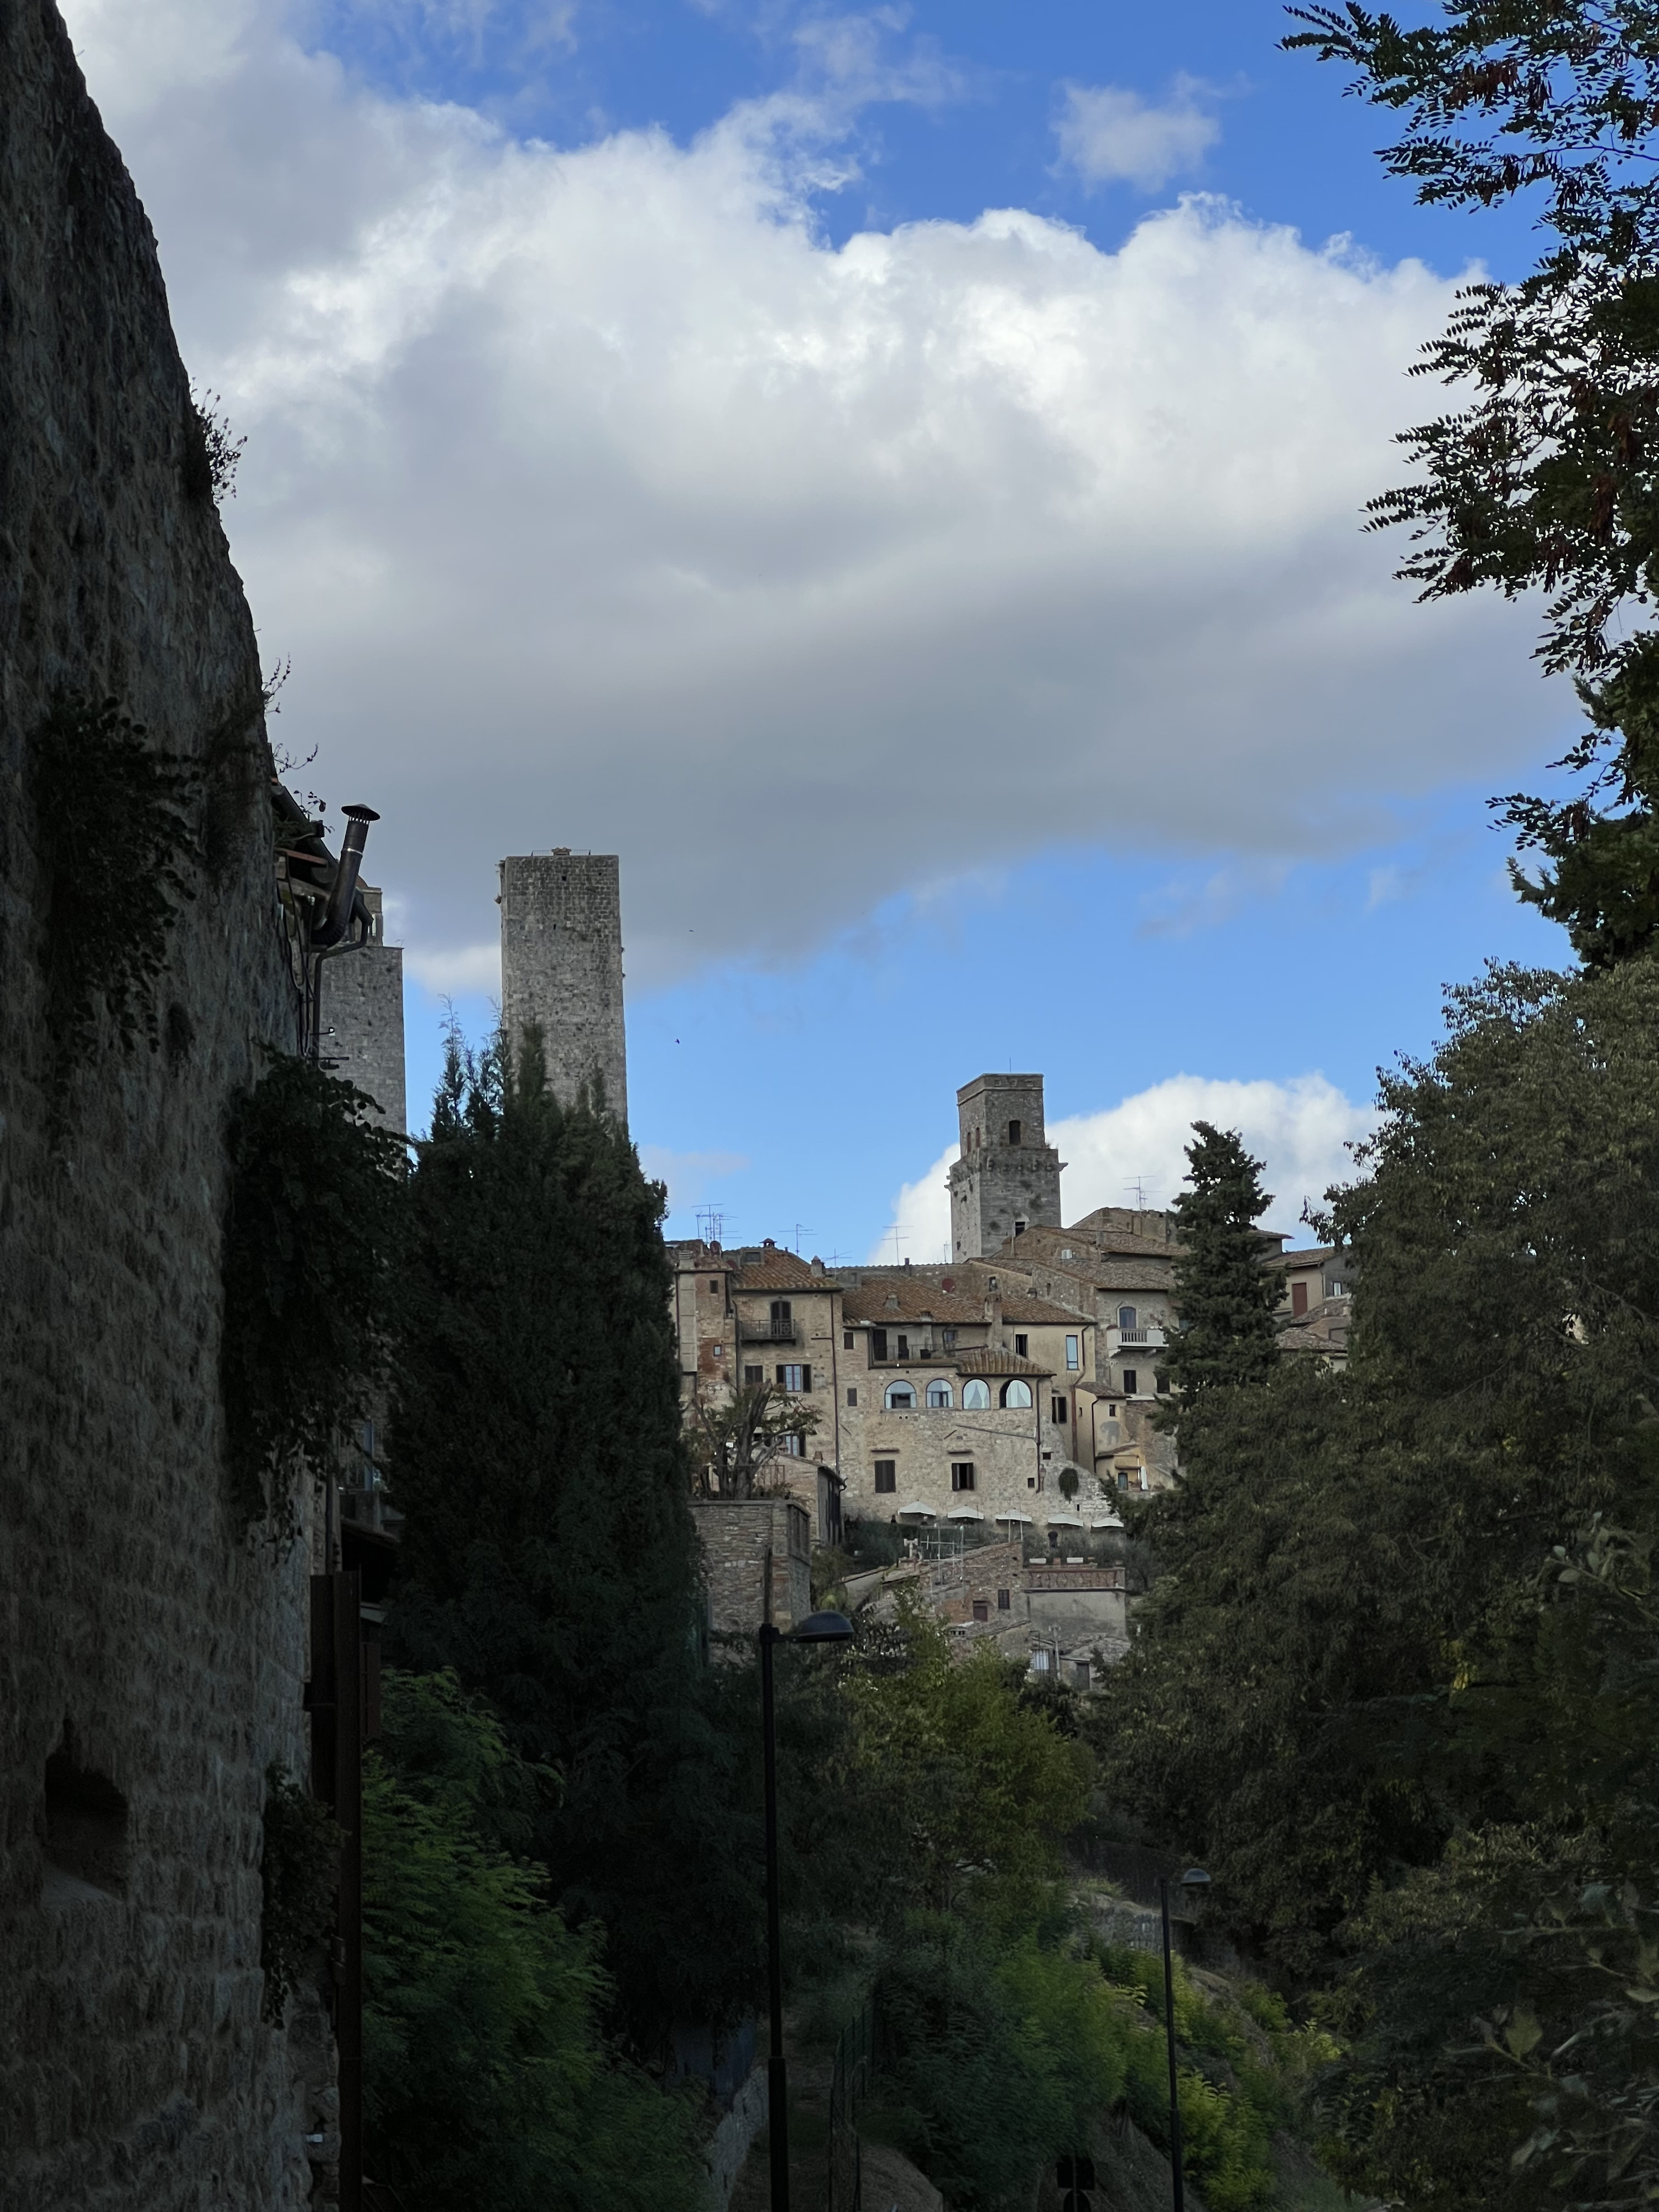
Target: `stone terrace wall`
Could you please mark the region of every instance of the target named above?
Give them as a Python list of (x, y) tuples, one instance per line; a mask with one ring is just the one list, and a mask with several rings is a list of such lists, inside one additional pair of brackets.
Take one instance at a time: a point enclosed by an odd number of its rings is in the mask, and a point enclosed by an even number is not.
[(767, 1617), (767, 1567), (770, 1559), (770, 1619), (781, 1632), (787, 1632), (811, 1612), (811, 1516), (805, 1508), (792, 1498), (773, 1496), (745, 1500), (717, 1498), (693, 1500), (691, 1509), (701, 1548), (709, 1603), (710, 1626), (716, 1633), (753, 1635)]
[[(301, 1771), (303, 1561), (295, 1548), (251, 1546), (228, 1500), (216, 1383), (226, 1107), (254, 1072), (261, 1040), (292, 1048), (296, 1031), (274, 930), (256, 639), (213, 502), (189, 467), (189, 401), (149, 225), (83, 85), (52, 0), (0, 0), (0, 2199), (9, 2212), (226, 2212), (304, 2204), (312, 2187), (303, 2135), (325, 2119), (294, 2086), (288, 2036), (259, 2025), (259, 1871), (264, 1768), (274, 1756)], [(174, 933), (160, 998), (167, 1048), (125, 1050), (107, 1024), (59, 1084), (41, 967), (46, 891), (27, 799), (27, 759), (51, 702), (71, 694), (112, 695), (163, 744), (204, 763), (202, 823), (220, 852)]]

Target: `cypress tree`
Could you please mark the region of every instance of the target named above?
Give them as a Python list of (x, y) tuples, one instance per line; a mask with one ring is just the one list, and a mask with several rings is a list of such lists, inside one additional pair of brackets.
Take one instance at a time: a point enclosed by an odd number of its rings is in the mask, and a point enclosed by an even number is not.
[(1272, 1200), (1259, 1183), (1262, 1163), (1247, 1153), (1237, 1132), (1220, 1132), (1205, 1121), (1194, 1122), (1195, 1141), (1187, 1148), (1190, 1188), (1180, 1194), (1173, 1206), (1184, 1249), (1176, 1266), (1174, 1294), (1181, 1327), (1168, 1354), (1167, 1365), (1175, 1389), (1182, 1397), (1219, 1385), (1247, 1385), (1264, 1379), (1278, 1363), (1277, 1339), (1271, 1316), (1281, 1286), (1264, 1267), (1265, 1246), (1255, 1224)]
[(559, 1771), (562, 1786), (540, 1813), (535, 1842), (568, 1915), (602, 1918), (623, 2028), (637, 2049), (657, 2052), (671, 2024), (731, 2015), (747, 1998), (755, 1959), (752, 1858), (729, 1768), (736, 1754), (701, 1656), (702, 1602), (671, 1318), (671, 1277), (659, 1227), (665, 1193), (645, 1179), (628, 1137), (602, 1109), (562, 1107), (548, 1090), (539, 1042), (532, 1034), (515, 1065), (500, 1040), (475, 1060), (452, 1039), (432, 1125), (410, 1188), (413, 1223), (389, 1443), (392, 1500), (407, 1516), (391, 1631), (394, 1656), (426, 1671), (447, 1667), (495, 1708), (515, 1752)]

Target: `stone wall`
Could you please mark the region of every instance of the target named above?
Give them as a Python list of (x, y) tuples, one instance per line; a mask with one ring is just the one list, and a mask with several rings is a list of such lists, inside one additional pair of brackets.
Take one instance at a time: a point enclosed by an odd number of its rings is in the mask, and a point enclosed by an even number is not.
[(961, 1154), (949, 1171), (954, 1261), (996, 1255), (1019, 1227), (1059, 1227), (1061, 1224), (1060, 1177), (1062, 1164), (1045, 1137), (1042, 1077), (1037, 1073), (983, 1074), (957, 1091)]
[[(260, 2025), (259, 1866), (266, 1763), (303, 1768), (301, 1686), (306, 1562), (296, 1547), (251, 1542), (228, 1496), (216, 1386), (226, 1111), (267, 1043), (292, 1048), (295, 1013), (275, 932), (257, 642), (210, 492), (148, 222), (88, 96), (52, 0), (0, 0), (0, 2091), (6, 2212), (276, 2212), (309, 2199), (306, 2135), (327, 2135), (328, 2109), (297, 2089), (289, 2036)], [(194, 896), (173, 929), (156, 999), (159, 1044), (125, 1047), (104, 1015), (89, 1045), (70, 1051), (44, 978), (46, 883), (27, 766), (48, 710), (73, 694), (112, 697), (200, 772), (194, 815), (211, 864), (185, 863)]]
[(406, 1129), (405, 1049), (403, 989), (403, 950), (385, 943), (382, 896), (377, 887), (361, 886), (374, 921), (374, 935), (368, 945), (345, 951), (326, 960), (322, 967), (322, 1057), (336, 1073), (376, 1101), (380, 1124), (400, 1133)]
[(501, 863), (501, 885), (503, 1028), (515, 1050), (525, 1026), (540, 1026), (550, 1085), (555, 1096), (568, 1105), (599, 1075), (609, 1109), (624, 1124), (628, 1117), (618, 858), (556, 850), (551, 854), (507, 858)]
[[(752, 1636), (768, 1617), (785, 1634), (811, 1612), (811, 1516), (806, 1508), (792, 1498), (775, 1497), (744, 1500), (718, 1498), (693, 1500), (692, 1513), (702, 1551), (709, 1602), (709, 1626), (715, 1633)], [(768, 1608), (769, 1563), (770, 1577), (770, 1612)]]

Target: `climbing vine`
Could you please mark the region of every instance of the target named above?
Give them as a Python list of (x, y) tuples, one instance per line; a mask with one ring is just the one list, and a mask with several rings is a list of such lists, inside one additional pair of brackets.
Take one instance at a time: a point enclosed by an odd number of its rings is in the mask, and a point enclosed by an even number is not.
[(161, 1041), (155, 998), (173, 923), (195, 891), (186, 872), (201, 856), (190, 812), (197, 781), (193, 763), (149, 744), (144, 729), (107, 699), (66, 699), (47, 715), (31, 752), (30, 781), (36, 839), (47, 885), (45, 945), (52, 1027), (64, 1060), (91, 1048), (100, 1006), (106, 1010), (125, 1047), (131, 1049), (143, 1036), (155, 1050)]
[(323, 1472), (350, 1423), (360, 1419), (383, 1369), (402, 1211), (404, 1145), (371, 1121), (372, 1100), (307, 1060), (273, 1054), (265, 1077), (240, 1099), (230, 1123), (231, 1200), (223, 1261), (225, 1305), (220, 1371), (234, 1499), (251, 1520), (278, 1510), (289, 1486), (283, 1478), (304, 1465)]
[(261, 1963), (265, 1979), (261, 2014), (269, 2023), (276, 2025), (308, 1962), (325, 1943), (334, 1923), (340, 1848), (345, 1838), (325, 1806), (307, 1793), (278, 1761), (266, 1770), (267, 1790), (263, 1820)]

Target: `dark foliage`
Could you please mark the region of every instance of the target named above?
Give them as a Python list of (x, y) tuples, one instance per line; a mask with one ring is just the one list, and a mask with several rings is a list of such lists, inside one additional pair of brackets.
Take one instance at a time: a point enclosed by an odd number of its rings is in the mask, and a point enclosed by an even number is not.
[(218, 393), (198, 390), (193, 384), (185, 421), (182, 468), (183, 486), (187, 498), (195, 502), (218, 504), (234, 495), (234, 478), (246, 437), (233, 438), (228, 422), (220, 410)]
[(342, 1833), (323, 1805), (310, 1796), (278, 1763), (267, 1769), (260, 1869), (262, 1889), (260, 1965), (265, 1978), (261, 2011), (267, 2022), (280, 2023), (288, 2000), (306, 1972), (320, 1968), (333, 1928)]
[(1201, 1121), (1194, 1124), (1194, 1142), (1188, 1147), (1188, 1182), (1173, 1206), (1182, 1249), (1175, 1268), (1174, 1297), (1182, 1324), (1166, 1355), (1167, 1373), (1178, 1396), (1185, 1400), (1210, 1388), (1258, 1382), (1272, 1371), (1279, 1355), (1272, 1316), (1282, 1284), (1264, 1265), (1266, 1249), (1255, 1224), (1271, 1200), (1260, 1186), (1261, 1163), (1249, 1156), (1237, 1132), (1223, 1133)]
[(106, 1009), (124, 1046), (131, 1049), (142, 1037), (157, 1048), (156, 986), (164, 969), (170, 933), (182, 906), (195, 896), (190, 873), (200, 855), (190, 814), (197, 775), (190, 762), (156, 748), (113, 699), (64, 701), (52, 710), (36, 737), (29, 763), (35, 840), (48, 890), (43, 946), (51, 995), (52, 1020), (63, 1060), (85, 1055), (93, 1044), (99, 1007)]
[(663, 1191), (644, 1179), (626, 1135), (606, 1116), (553, 1100), (534, 1038), (516, 1068), (495, 1048), (474, 1063), (454, 1043), (410, 1190), (413, 1220), (389, 1438), (392, 1497), (408, 1517), (392, 1626), (401, 1651), (421, 1668), (453, 1667), (467, 1687), (489, 1697), (520, 1756), (560, 1766), (563, 1798), (538, 1815), (536, 1845), (568, 1914), (601, 1918), (623, 2014), (637, 2048), (655, 2054), (672, 2022), (729, 2019), (757, 1985), (757, 1931), (752, 1847), (733, 1778), (738, 1752), (718, 1713), (717, 1689), (699, 1656), (702, 1611), (660, 1220)]
[(285, 1485), (301, 1464), (325, 1473), (349, 1425), (359, 1418), (385, 1366), (392, 1296), (403, 1228), (404, 1143), (368, 1120), (373, 1102), (307, 1060), (274, 1055), (264, 1079), (237, 1103), (228, 1134), (232, 1188), (223, 1252), (224, 1316), (220, 1371), (234, 1498), (251, 1517), (282, 1506)]

